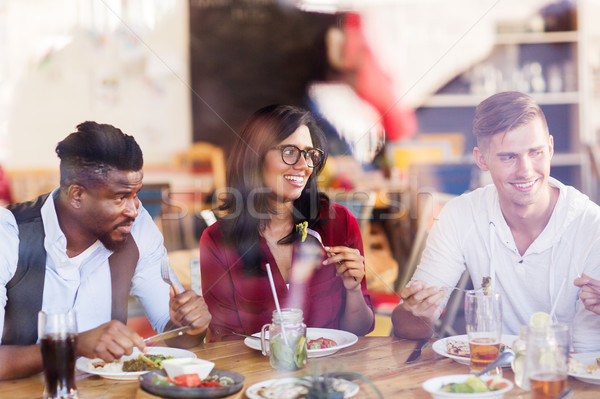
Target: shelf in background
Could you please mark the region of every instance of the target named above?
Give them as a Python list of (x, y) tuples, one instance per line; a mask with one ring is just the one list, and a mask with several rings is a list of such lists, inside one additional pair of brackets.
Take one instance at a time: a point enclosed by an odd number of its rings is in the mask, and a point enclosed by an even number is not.
[(586, 154), (579, 152), (575, 152), (571, 153), (554, 153), (551, 162), (551, 166), (573, 166), (582, 165), (586, 166), (589, 160)]
[(495, 43), (500, 45), (517, 44), (555, 43), (560, 43), (577, 42), (579, 39), (579, 33), (576, 31), (564, 31), (560, 32), (534, 32), (512, 33), (497, 34)]
[[(437, 94), (430, 97), (421, 107), (441, 107), (445, 108), (450, 107), (474, 107), (493, 93), (488, 94)], [(570, 92), (548, 93), (528, 93), (541, 105), (561, 105), (578, 104), (580, 100), (578, 92)]]

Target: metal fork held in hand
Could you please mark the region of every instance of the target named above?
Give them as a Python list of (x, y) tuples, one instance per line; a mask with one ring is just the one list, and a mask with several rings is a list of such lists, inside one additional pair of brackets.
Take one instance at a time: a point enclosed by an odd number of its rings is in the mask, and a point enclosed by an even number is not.
[(316, 231), (309, 228), (306, 228), (306, 232), (310, 235), (317, 239), (317, 240), (323, 249), (324, 250), (330, 255), (332, 255), (328, 252), (327, 252), (321, 238), (320, 234)]
[[(307, 227), (306, 230), (307, 234), (308, 234), (312, 236), (317, 239), (324, 251), (330, 256), (334, 255), (333, 254), (327, 251), (322, 241), (322, 239), (319, 233), (316, 231)], [(353, 278), (356, 282), (357, 281), (356, 277), (353, 276)]]
[(161, 276), (164, 282), (168, 284), (174, 292), (174, 294), (178, 294), (178, 289), (176, 285), (174, 284), (170, 278), (170, 263), (168, 257), (167, 258), (166, 256), (162, 258), (161, 263)]

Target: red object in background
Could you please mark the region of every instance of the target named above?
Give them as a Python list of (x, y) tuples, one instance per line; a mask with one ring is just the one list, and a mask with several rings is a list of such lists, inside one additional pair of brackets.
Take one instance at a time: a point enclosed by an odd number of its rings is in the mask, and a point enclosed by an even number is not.
[(0, 205), (4, 205), (12, 203), (12, 197), (11, 192), (10, 181), (8, 176), (3, 170), (0, 165)]
[(391, 313), (391, 312), (399, 303), (401, 298), (398, 293), (387, 293), (372, 291), (369, 292), (374, 309), (377, 311), (386, 313), (387, 312)]
[(393, 91), (393, 81), (382, 69), (378, 64), (373, 53), (368, 44), (362, 30), (360, 15), (353, 13), (348, 13), (345, 20), (344, 32), (345, 36), (344, 53), (345, 68), (349, 71), (354, 71), (353, 87), (357, 94), (376, 108), (382, 116), (382, 121), (386, 134), (386, 140), (396, 141), (408, 138), (416, 133), (417, 127), (416, 118), (413, 110), (402, 105), (399, 97)]
[(127, 319), (127, 326), (134, 331), (143, 338), (147, 338), (151, 336), (156, 334), (146, 316), (138, 316), (132, 317)]

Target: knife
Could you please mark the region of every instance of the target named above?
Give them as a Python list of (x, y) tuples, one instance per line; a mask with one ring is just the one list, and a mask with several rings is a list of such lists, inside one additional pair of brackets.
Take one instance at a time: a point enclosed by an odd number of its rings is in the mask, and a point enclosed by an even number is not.
[(418, 341), (416, 346), (415, 348), (408, 358), (405, 363), (407, 364), (411, 364), (415, 362), (420, 358), (422, 351), (423, 348), (428, 344), (429, 340), (427, 337), (426, 339), (422, 339)]
[(557, 399), (565, 399), (571, 396), (573, 393), (574, 392), (572, 388), (570, 388), (564, 391), (555, 398)]
[[(232, 334), (242, 337), (250, 338), (251, 339), (255, 339), (260, 341), (261, 340), (260, 336), (246, 335), (248, 334), (239, 333), (231, 330)], [(270, 338), (265, 338), (266, 341), (270, 340), (268, 339)]]
[(186, 327), (182, 327), (161, 333), (144, 339), (145, 344), (152, 343), (158, 341), (167, 339), (172, 338), (183, 335), (189, 328), (190, 330), (190, 326), (184, 326)]

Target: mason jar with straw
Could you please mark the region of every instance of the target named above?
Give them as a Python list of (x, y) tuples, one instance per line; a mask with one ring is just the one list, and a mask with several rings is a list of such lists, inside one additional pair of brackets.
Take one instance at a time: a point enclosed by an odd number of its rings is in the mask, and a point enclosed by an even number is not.
[[(305, 366), (307, 359), (306, 332), (306, 326), (303, 322), (303, 313), (301, 309), (291, 308), (280, 309), (278, 298), (269, 264), (267, 262), (266, 267), (273, 295), (276, 308), (273, 312), (272, 319), (272, 324), (267, 324), (262, 327), (261, 332), (261, 346), (263, 355), (270, 355), (270, 363), (273, 368), (283, 370), (297, 370)], [(267, 346), (267, 330), (269, 334)]]

